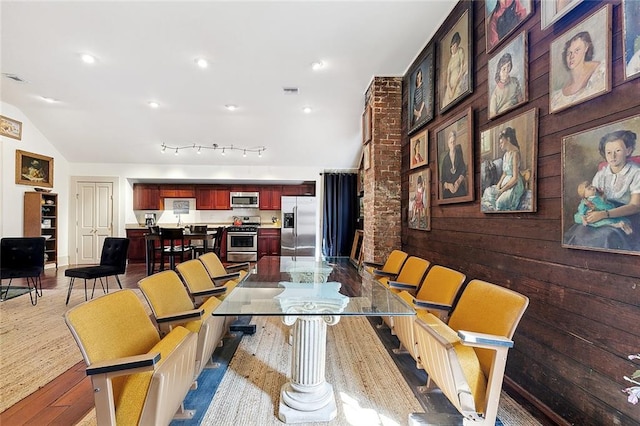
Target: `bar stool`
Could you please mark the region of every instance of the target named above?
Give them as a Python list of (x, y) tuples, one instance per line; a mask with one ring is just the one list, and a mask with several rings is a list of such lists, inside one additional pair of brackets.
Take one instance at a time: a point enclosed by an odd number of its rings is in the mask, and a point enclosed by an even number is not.
[[(193, 248), (194, 252), (194, 257), (201, 254), (205, 253), (205, 240), (191, 240), (190, 244)], [(207, 225), (194, 225), (190, 227), (192, 233), (197, 234), (207, 234)], [(211, 250), (211, 248), (207, 246), (207, 250)]]
[(161, 254), (161, 264), (160, 269), (164, 271), (165, 260), (165, 256), (169, 257), (170, 270), (175, 270), (175, 258), (179, 257), (181, 263), (185, 260), (185, 254), (188, 254), (192, 259), (193, 255), (193, 247), (185, 244), (184, 229), (180, 228), (160, 228)]

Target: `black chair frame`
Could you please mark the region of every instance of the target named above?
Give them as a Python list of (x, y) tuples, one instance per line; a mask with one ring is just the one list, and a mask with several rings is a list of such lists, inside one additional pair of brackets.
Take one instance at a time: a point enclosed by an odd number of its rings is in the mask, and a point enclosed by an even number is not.
[[(108, 293), (109, 288), (108, 283), (108, 277), (114, 276), (120, 289), (122, 288), (118, 275), (125, 273), (126, 267), (127, 254), (130, 240), (126, 238), (107, 237), (104, 242), (101, 255), (101, 260), (99, 265), (72, 268), (65, 270), (65, 276), (70, 277), (70, 281), (66, 300), (66, 304), (68, 304), (73, 287), (76, 278), (84, 279), (85, 301), (88, 300), (87, 287), (87, 280), (94, 279), (91, 298), (93, 298), (97, 281), (99, 279), (104, 293)], [(105, 282), (101, 279), (105, 277)]]
[(1, 239), (0, 246), (0, 282), (5, 279), (9, 280), (7, 287), (3, 294), (0, 289), (2, 300), (6, 300), (13, 278), (25, 278), (29, 292), (32, 305), (36, 306), (38, 297), (43, 295), (41, 276), (44, 270), (45, 258), (45, 237), (6, 237)]

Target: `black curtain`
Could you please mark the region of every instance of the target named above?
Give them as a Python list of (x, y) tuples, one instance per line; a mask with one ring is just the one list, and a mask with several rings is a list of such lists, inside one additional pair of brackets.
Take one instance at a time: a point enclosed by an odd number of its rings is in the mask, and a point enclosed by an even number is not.
[(358, 215), (357, 182), (357, 173), (324, 173), (324, 201), (323, 205), (324, 213), (322, 252), (324, 256), (350, 256)]

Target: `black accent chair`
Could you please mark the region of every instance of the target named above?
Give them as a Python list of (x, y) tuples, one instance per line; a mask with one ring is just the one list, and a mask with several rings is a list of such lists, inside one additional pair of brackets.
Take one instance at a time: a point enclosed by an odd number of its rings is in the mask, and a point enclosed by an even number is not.
[[(64, 275), (71, 278), (66, 300), (66, 304), (68, 304), (75, 279), (78, 278), (84, 279), (85, 295), (85, 300), (88, 300), (87, 293), (87, 280), (92, 279), (94, 280), (91, 298), (93, 298), (97, 279), (99, 279), (104, 293), (108, 293), (108, 276), (115, 276), (118, 286), (122, 289), (118, 274), (125, 274), (127, 254), (130, 240), (126, 238), (107, 237), (104, 242), (99, 265), (74, 268), (67, 269)], [(105, 277), (105, 283), (101, 280)]]
[[(5, 300), (11, 287), (11, 283), (14, 278), (25, 278), (28, 287), (32, 305), (36, 306), (38, 296), (42, 296), (42, 288), (41, 275), (44, 271), (45, 255), (45, 237), (7, 237), (0, 240), (0, 282), (7, 278), (9, 282), (1, 300)], [(31, 285), (33, 285), (33, 291), (31, 291)]]

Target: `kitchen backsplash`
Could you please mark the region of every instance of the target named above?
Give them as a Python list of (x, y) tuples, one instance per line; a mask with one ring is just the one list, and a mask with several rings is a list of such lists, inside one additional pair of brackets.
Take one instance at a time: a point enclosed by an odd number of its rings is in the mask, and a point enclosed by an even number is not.
[[(280, 218), (280, 211), (268, 210), (261, 210), (254, 208), (236, 208), (232, 210), (195, 210), (195, 199), (174, 199), (168, 198), (164, 200), (165, 206), (173, 206), (173, 200), (185, 201), (189, 200), (189, 213), (180, 214), (180, 224), (232, 224), (235, 216), (260, 216), (262, 224), (273, 224), (272, 217)], [(137, 221), (141, 225), (145, 225), (145, 213), (155, 213), (157, 224), (177, 225), (178, 221), (178, 217), (172, 209), (158, 211), (142, 210), (133, 210)]]

